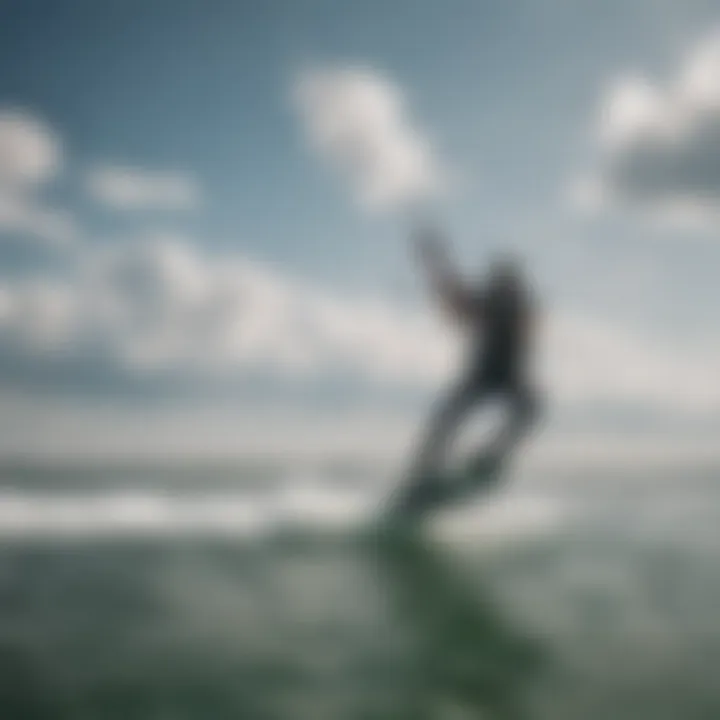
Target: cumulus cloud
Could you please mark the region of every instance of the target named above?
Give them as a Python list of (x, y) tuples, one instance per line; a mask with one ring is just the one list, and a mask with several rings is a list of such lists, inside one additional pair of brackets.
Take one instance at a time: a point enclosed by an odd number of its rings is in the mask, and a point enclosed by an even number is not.
[(87, 173), (86, 184), (89, 194), (103, 204), (119, 210), (150, 210), (177, 211), (194, 209), (200, 203), (201, 195), (200, 189), (194, 178), (188, 174), (172, 171), (152, 170), (134, 167), (105, 165), (94, 168)]
[[(241, 256), (211, 256), (193, 243), (175, 236), (156, 235), (125, 243), (83, 245), (69, 256), (61, 274), (0, 279), (0, 380), (9, 381), (8, 369), (52, 382), (57, 367), (90, 375), (97, 369), (131, 379), (178, 377), (221, 381), (241, 377), (253, 370), (299, 380), (335, 376), (362, 378), (382, 386), (431, 388), (450, 378), (461, 349), (456, 338), (443, 333), (426, 312), (398, 307), (380, 298), (345, 295), (341, 290), (331, 291)], [(584, 318), (550, 317), (541, 350), (541, 371), (551, 397), (569, 405), (631, 405), (694, 412), (714, 412), (720, 405), (719, 348), (672, 347), (609, 323)], [(328, 70), (304, 75), (296, 89), (312, 141), (348, 174), (363, 201), (377, 207), (394, 207), (438, 188), (439, 178), (427, 144), (405, 118), (402, 96), (391, 83), (365, 70)], [(28, 114), (0, 113), (0, 228), (64, 242), (75, 237), (72, 216), (43, 206), (38, 191), (61, 171), (62, 149), (53, 132)], [(200, 196), (191, 178), (108, 167), (96, 169), (94, 190), (119, 207), (190, 207)], [(609, 118), (601, 142), (609, 155), (633, 149), (659, 111), (652, 92), (626, 91)], [(683, 82), (698, 97), (711, 98), (710, 83), (699, 69), (711, 62), (704, 58)]]
[(554, 397), (565, 405), (626, 408), (640, 407), (653, 411), (673, 410), (683, 413), (714, 413), (720, 409), (720, 347), (711, 344), (679, 347), (656, 337), (644, 337), (616, 322), (570, 314), (560, 314), (551, 319), (547, 326), (542, 349), (541, 372)]
[(32, 237), (56, 245), (66, 245), (75, 238), (77, 232), (70, 213), (46, 206), (39, 195), (44, 185), (58, 175), (62, 167), (62, 146), (57, 136), (49, 126), (29, 113), (13, 109), (0, 110), (0, 233), (9, 233)]
[(0, 235), (4, 232), (36, 238), (44, 243), (59, 247), (66, 247), (75, 241), (78, 236), (78, 230), (72, 214), (66, 210), (46, 207), (33, 198), (11, 193), (5, 194), (0, 193)]
[(442, 188), (442, 176), (431, 145), (408, 116), (405, 98), (400, 88), (381, 74), (361, 68), (326, 68), (301, 73), (294, 86), (294, 99), (308, 139), (313, 149), (348, 179), (358, 200), (364, 207), (375, 210), (390, 209), (428, 198)]
[(38, 185), (54, 177), (60, 168), (62, 159), (61, 144), (51, 128), (37, 118), (27, 113), (9, 109), (0, 111), (0, 187), (6, 190)]
[(717, 216), (720, 209), (720, 32), (717, 32), (689, 52), (674, 77), (664, 83), (657, 83), (641, 75), (630, 74), (615, 81), (604, 100), (597, 134), (598, 168), (573, 185), (572, 199), (585, 208), (597, 209), (610, 203), (625, 203), (661, 214), (664, 219), (679, 222), (694, 221), (709, 215)]
[(96, 251), (83, 258), (74, 276), (66, 281), (8, 281), (0, 286), (0, 340), (5, 353), (48, 361), (95, 358), (122, 371), (137, 374), (183, 373), (211, 377), (234, 375), (253, 368), (300, 376), (344, 372), (395, 383), (423, 383), (442, 374), (449, 360), (445, 351), (439, 348), (432, 326), (422, 317), (393, 308), (377, 300), (336, 296), (285, 276), (259, 264), (240, 258), (213, 258), (202, 255), (190, 243), (168, 236)]
[[(94, 363), (131, 379), (174, 377), (204, 378), (214, 382), (237, 378), (254, 369), (301, 382), (305, 378), (352, 377), (388, 387), (430, 389), (451, 378), (461, 350), (458, 339), (442, 330), (424, 311), (401, 308), (377, 298), (352, 297), (322, 289), (245, 258), (208, 257), (190, 243), (167, 235), (95, 251), (84, 256), (72, 278), (19, 280), (0, 283), (0, 358), (29, 359), (28, 366), (74, 363), (85, 369)], [(650, 410), (708, 414), (720, 410), (720, 352), (717, 347), (673, 348), (656, 339), (641, 338), (615, 324), (574, 316), (549, 317), (540, 348), (539, 372), (553, 404), (575, 407), (642, 407)]]

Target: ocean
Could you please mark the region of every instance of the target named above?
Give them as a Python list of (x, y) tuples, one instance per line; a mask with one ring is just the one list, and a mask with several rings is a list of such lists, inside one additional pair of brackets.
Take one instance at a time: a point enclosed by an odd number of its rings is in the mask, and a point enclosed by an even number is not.
[(720, 717), (720, 479), (714, 467), (513, 473), (487, 496), (434, 518), (421, 533), (390, 533), (372, 524), (392, 484), (389, 474), (349, 467), (290, 469), (258, 465), (17, 465), (0, 471), (0, 716), (5, 720), (350, 720), (359, 719), (715, 720)]

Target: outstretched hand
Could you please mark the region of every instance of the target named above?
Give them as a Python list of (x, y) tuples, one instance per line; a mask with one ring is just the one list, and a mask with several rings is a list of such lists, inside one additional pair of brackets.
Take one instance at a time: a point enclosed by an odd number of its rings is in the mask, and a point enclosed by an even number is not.
[(459, 320), (466, 320), (473, 312), (474, 301), (455, 269), (446, 248), (446, 244), (442, 235), (434, 227), (425, 225), (419, 227), (412, 237), (415, 252), (420, 263), (428, 278), (433, 289), (444, 307), (450, 315)]

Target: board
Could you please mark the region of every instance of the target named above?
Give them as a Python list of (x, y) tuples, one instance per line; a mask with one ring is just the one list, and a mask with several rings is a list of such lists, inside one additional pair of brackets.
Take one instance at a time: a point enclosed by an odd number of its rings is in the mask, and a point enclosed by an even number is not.
[(454, 468), (450, 468), (445, 472), (430, 476), (408, 478), (390, 503), (386, 519), (390, 522), (416, 521), (421, 519), (430, 512), (450, 504), (456, 503), (479, 491), (488, 490), (498, 482), (502, 475), (508, 453), (495, 450), (488, 450), (473, 455)]

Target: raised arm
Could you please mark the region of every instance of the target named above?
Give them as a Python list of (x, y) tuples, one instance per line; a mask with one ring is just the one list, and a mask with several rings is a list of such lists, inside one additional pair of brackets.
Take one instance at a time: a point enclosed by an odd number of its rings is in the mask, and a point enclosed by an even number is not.
[(454, 268), (448, 256), (445, 243), (438, 232), (426, 229), (414, 235), (413, 240), (418, 258), (428, 278), (433, 289), (446, 309), (459, 320), (466, 320), (472, 315), (474, 302), (472, 295)]

